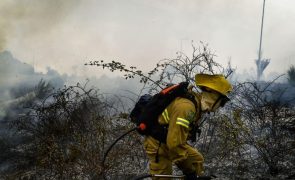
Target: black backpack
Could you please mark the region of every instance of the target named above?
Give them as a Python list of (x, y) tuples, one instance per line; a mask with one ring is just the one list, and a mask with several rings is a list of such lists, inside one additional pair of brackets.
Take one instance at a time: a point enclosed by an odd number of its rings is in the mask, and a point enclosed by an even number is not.
[(196, 108), (196, 102), (192, 94), (188, 93), (188, 82), (180, 82), (182, 83), (168, 87), (164, 89), (159, 93), (153, 96), (146, 94), (140, 97), (139, 101), (138, 101), (133, 109), (130, 114), (131, 121), (137, 125), (137, 131), (142, 135), (149, 135), (153, 137), (161, 142), (166, 143), (166, 139), (168, 131), (168, 125), (159, 125), (158, 118), (169, 104), (177, 97), (182, 97), (186, 98), (190, 100), (194, 103)]

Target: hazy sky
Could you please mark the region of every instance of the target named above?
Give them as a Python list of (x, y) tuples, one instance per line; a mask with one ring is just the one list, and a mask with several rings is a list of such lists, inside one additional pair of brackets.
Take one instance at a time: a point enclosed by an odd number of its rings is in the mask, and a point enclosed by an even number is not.
[[(240, 70), (255, 68), (254, 60), (257, 56), (258, 50), (263, 0), (0, 0), (0, 51), (5, 50), (11, 51), (15, 58), (27, 63), (33, 64), (38, 71), (45, 71), (48, 65), (62, 73), (85, 75), (102, 74), (100, 69), (83, 65), (90, 60), (117, 60), (129, 65), (135, 65), (142, 69), (151, 68), (160, 60), (166, 58), (174, 58), (176, 51), (182, 50), (190, 55), (192, 51), (190, 44), (192, 39), (196, 43), (200, 41), (208, 43), (211, 50), (217, 55), (216, 60), (220, 63), (226, 65), (228, 60), (231, 59), (232, 65)], [(271, 58), (271, 62), (265, 73), (272, 71), (285, 72), (290, 65), (295, 63), (295, 0), (266, 0), (264, 32), (262, 45), (264, 58)]]

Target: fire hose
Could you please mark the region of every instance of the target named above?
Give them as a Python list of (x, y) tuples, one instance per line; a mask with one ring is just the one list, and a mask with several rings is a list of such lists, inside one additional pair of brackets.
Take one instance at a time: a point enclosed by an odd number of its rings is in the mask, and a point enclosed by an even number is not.
[[(142, 180), (142, 179), (155, 177), (160, 178), (165, 178), (170, 179), (174, 178), (179, 179), (185, 179), (185, 175), (167, 175), (151, 174), (146, 174), (138, 176), (137, 176), (131, 179), (132, 180)], [(214, 176), (199, 176), (195, 179), (198, 180), (211, 180), (213, 178), (217, 178)]]

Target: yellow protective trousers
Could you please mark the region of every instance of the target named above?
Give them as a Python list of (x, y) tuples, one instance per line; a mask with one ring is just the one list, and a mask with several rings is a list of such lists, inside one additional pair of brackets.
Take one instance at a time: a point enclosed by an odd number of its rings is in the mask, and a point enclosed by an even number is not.
[[(204, 172), (203, 164), (204, 160), (203, 156), (195, 149), (189, 145), (188, 144), (182, 145), (182, 148), (179, 148), (181, 152), (178, 153), (185, 153), (187, 158), (183, 160), (182, 161), (181, 163), (175, 162), (171, 158), (169, 150), (166, 144), (161, 143), (160, 145), (159, 141), (158, 141), (151, 137), (147, 137), (145, 140), (144, 144), (146, 153), (149, 159), (149, 164), (150, 174), (172, 175), (172, 164), (175, 163), (176, 165), (181, 164), (181, 165), (177, 166), (185, 173), (189, 171), (193, 171), (194, 172), (198, 175), (202, 175)], [(158, 180), (164, 178), (152, 178)]]

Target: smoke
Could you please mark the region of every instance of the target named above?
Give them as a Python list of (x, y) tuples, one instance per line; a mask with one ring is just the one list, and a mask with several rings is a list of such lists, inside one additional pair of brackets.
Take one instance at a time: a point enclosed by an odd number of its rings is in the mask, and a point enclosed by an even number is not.
[(34, 87), (36, 87), (41, 80), (50, 83), (55, 89), (59, 89), (65, 85), (70, 86), (75, 85), (78, 83), (83, 86), (87, 88), (99, 89), (99, 93), (109, 97), (122, 97), (120, 101), (125, 104), (123, 107), (126, 108), (134, 104), (130, 101), (137, 99), (137, 94), (138, 96), (142, 89), (142, 84), (139, 84), (139, 79), (132, 79), (127, 81), (122, 77), (113, 77), (103, 76), (99, 78), (91, 77), (87, 79), (83, 77), (75, 75), (71, 75), (65, 74), (61, 75), (55, 70), (47, 66), (47, 72), (45, 73), (36, 72), (33, 66), (22, 62), (12, 56), (11, 52), (5, 51), (0, 54), (0, 124), (2, 118), (5, 117), (7, 108), (10, 108), (10, 112), (14, 110), (10, 106), (14, 104), (34, 98), (37, 95), (34, 91)]
[(0, 52), (4, 50), (6, 46), (10, 39), (17, 36), (24, 37), (29, 37), (36, 34), (41, 33), (45, 33), (49, 31), (53, 28), (58, 24), (63, 22), (63, 21), (67, 16), (77, 5), (79, 1), (77, 0), (48, 0), (44, 1), (36, 0), (1, 0), (0, 3)]
[(14, 97), (12, 96), (13, 90), (18, 89), (24, 90), (28, 89), (32, 89), (32, 87), (36, 86), (41, 79), (52, 84), (56, 88), (62, 87), (64, 83), (60, 74), (53, 70), (49, 68), (48, 69), (46, 74), (42, 73), (37, 73), (31, 65), (21, 62), (13, 57), (11, 53), (7, 51), (3, 51), (5, 52), (0, 53), (0, 103), (4, 103), (5, 101), (9, 101)]

